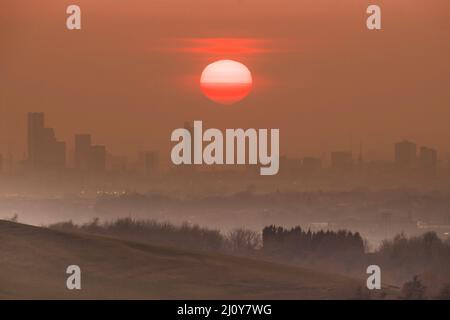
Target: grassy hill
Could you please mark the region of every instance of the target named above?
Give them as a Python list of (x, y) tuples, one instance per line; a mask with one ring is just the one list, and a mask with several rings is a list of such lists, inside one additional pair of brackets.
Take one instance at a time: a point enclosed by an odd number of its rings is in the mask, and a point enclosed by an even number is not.
[[(194, 299), (347, 299), (355, 297), (356, 288), (365, 284), (351, 279), (288, 266), (250, 259), (221, 255), (191, 252), (168, 248), (147, 245), (104, 237), (62, 232), (5, 221), (0, 221), (0, 299)], [(82, 291), (70, 291), (66, 289), (66, 268), (70, 265), (79, 265), (82, 270)]]

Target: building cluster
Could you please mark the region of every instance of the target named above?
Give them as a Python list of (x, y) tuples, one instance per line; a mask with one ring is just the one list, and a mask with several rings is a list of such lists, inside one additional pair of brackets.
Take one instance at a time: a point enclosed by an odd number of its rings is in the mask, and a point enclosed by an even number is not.
[[(330, 153), (330, 163), (327, 171), (332, 174), (367, 173), (392, 173), (402, 175), (410, 175), (419, 174), (422, 176), (433, 177), (437, 175), (439, 167), (437, 152), (434, 148), (423, 146), (418, 148), (416, 144), (407, 140), (394, 144), (394, 161), (370, 161), (366, 162), (363, 160), (362, 151), (356, 159), (351, 151), (335, 151)], [(281, 169), (287, 174), (300, 173), (311, 173), (318, 172), (325, 168), (323, 159), (315, 157), (305, 157), (302, 159), (289, 159), (286, 157), (281, 157)], [(449, 169), (450, 167), (450, 159), (449, 161)]]
[(54, 129), (45, 127), (44, 118), (44, 113), (28, 113), (28, 123), (27, 125), (28, 131), (27, 135), (28, 139), (28, 151), (27, 166), (33, 169), (39, 170), (42, 169), (61, 169), (65, 167), (66, 159), (66, 143), (56, 140)]
[[(58, 140), (55, 135), (54, 129), (45, 126), (45, 114), (41, 112), (28, 113), (27, 124), (27, 158), (19, 163), (26, 171), (36, 172), (55, 171), (68, 169), (67, 148), (66, 143)], [(76, 134), (74, 138), (74, 145), (73, 170), (80, 172), (100, 173), (108, 171), (119, 172), (124, 172), (130, 169), (143, 173), (149, 174), (155, 171), (158, 164), (158, 154), (155, 152), (140, 152), (138, 163), (129, 166), (126, 157), (115, 156), (108, 153), (106, 146), (93, 144), (91, 134)], [(3, 157), (0, 153), (0, 172), (2, 172), (3, 166)]]
[(102, 171), (106, 170), (106, 147), (102, 145), (92, 145), (92, 139), (90, 134), (75, 134), (75, 150), (74, 154), (75, 160), (75, 169), (81, 171)]
[(395, 144), (395, 162), (397, 169), (402, 170), (407, 170), (418, 169), (422, 171), (428, 175), (436, 175), (438, 166), (438, 161), (437, 152), (435, 149), (424, 146), (420, 147), (419, 153), (415, 143), (408, 141), (403, 141)]

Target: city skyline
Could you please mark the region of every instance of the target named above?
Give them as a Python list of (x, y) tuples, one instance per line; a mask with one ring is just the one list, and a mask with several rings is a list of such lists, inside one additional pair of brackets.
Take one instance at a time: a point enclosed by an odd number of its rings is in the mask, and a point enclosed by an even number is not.
[[(164, 164), (164, 157), (159, 150), (146, 151), (142, 150), (136, 150), (136, 157), (130, 157), (126, 155), (118, 155), (110, 153), (106, 145), (94, 144), (91, 133), (74, 133), (71, 148), (67, 149), (67, 141), (60, 141), (55, 133), (55, 128), (49, 126), (45, 120), (45, 112), (29, 112), (27, 116), (27, 153), (23, 159), (15, 159), (24, 167), (32, 170), (73, 168), (81, 172), (102, 172), (111, 169), (121, 171), (128, 171), (130, 164), (137, 160), (138, 163), (144, 163), (144, 172), (159, 165)], [(366, 157), (363, 152), (363, 144), (361, 141), (358, 154), (350, 150), (328, 150), (318, 157), (311, 155), (304, 155), (298, 158), (281, 153), (281, 164), (292, 168), (298, 166), (312, 171), (327, 168), (344, 172), (378, 161)], [(426, 146), (418, 145), (414, 142), (405, 139), (393, 144), (393, 154), (391, 158), (380, 160), (393, 163), (396, 169), (401, 170), (422, 168), (429, 176), (437, 175), (437, 168), (450, 168), (450, 158), (444, 159), (438, 157), (439, 153), (437, 149)], [(5, 160), (13, 161), (9, 155), (0, 153), (0, 166), (4, 172)], [(185, 121), (184, 126), (189, 132), (193, 130), (192, 123)], [(325, 153), (327, 159), (323, 158)], [(9, 165), (15, 167), (14, 163)]]

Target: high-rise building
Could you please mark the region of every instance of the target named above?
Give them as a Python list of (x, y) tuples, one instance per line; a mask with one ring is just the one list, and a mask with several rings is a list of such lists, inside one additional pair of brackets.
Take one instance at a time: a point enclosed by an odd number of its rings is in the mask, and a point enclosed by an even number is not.
[(396, 144), (395, 145), (395, 161), (397, 168), (402, 169), (408, 169), (412, 168), (416, 165), (417, 159), (417, 147), (415, 143), (411, 142), (405, 140)]
[(299, 173), (301, 167), (301, 163), (300, 159), (297, 159), (289, 158), (286, 156), (281, 156), (279, 161), (279, 165), (281, 169), (280, 173), (284, 175), (295, 175)]
[(331, 167), (333, 170), (340, 171), (348, 171), (352, 169), (353, 165), (353, 163), (352, 152), (340, 151), (342, 152), (332, 152), (331, 155)]
[(106, 170), (106, 148), (105, 146), (97, 145), (93, 145), (95, 146), (91, 146), (90, 150), (89, 163), (89, 170), (97, 172), (101, 172)]
[(27, 134), (28, 136), (28, 159), (30, 166), (35, 167), (38, 161), (39, 155), (38, 156), (42, 138), (41, 137), (41, 133), (44, 127), (44, 113), (28, 113), (28, 122), (27, 126), (28, 130)]
[(57, 141), (55, 135), (53, 128), (45, 128), (44, 123), (44, 113), (28, 113), (28, 158), (27, 163), (33, 170), (48, 169), (61, 169), (65, 167), (66, 157), (66, 146), (64, 142)]
[(106, 171), (107, 156), (106, 147), (99, 145), (92, 145), (92, 139), (90, 134), (76, 134), (75, 137), (75, 167), (78, 171), (101, 172)]
[(421, 169), (422, 169), (425, 174), (429, 176), (435, 176), (437, 172), (437, 151), (434, 149), (426, 147), (421, 147), (420, 150), (420, 157), (419, 155)]
[(91, 151), (91, 135), (87, 134), (78, 134), (76, 135), (75, 136), (75, 168), (78, 170), (83, 171), (87, 171), (89, 168), (89, 159)]

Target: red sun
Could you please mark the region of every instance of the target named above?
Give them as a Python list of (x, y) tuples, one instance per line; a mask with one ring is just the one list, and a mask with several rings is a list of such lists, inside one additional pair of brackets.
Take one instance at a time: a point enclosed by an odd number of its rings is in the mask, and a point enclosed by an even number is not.
[(253, 82), (251, 73), (245, 65), (236, 61), (230, 60), (220, 60), (210, 64), (203, 70), (200, 81), (201, 90), (209, 99), (215, 102), (228, 105), (233, 104), (242, 100), (250, 93)]

